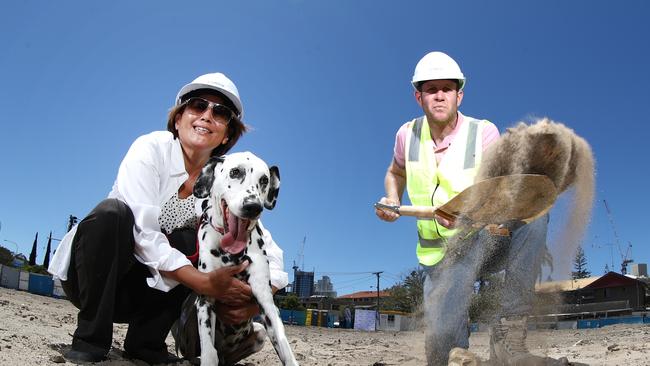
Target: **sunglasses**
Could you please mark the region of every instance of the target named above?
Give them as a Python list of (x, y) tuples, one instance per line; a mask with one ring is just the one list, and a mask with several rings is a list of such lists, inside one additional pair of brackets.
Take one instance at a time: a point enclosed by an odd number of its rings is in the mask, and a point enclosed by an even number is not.
[(218, 123), (228, 124), (231, 120), (237, 116), (231, 109), (222, 104), (214, 103), (203, 98), (197, 97), (192, 97), (183, 103), (189, 111), (195, 114), (203, 114), (209, 107), (211, 110), (211, 115), (213, 120)]

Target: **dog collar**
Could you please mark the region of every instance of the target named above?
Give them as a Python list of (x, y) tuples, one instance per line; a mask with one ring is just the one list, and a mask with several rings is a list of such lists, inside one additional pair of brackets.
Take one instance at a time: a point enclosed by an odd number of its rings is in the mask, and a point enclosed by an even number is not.
[(212, 222), (212, 220), (209, 220), (209, 223), (212, 228), (219, 233), (223, 235), (225, 234), (225, 229), (223, 227), (219, 227), (215, 226)]

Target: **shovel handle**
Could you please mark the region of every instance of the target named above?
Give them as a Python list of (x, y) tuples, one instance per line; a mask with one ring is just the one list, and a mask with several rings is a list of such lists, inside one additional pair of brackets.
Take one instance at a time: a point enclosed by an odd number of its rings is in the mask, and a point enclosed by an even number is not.
[(444, 211), (430, 206), (413, 206), (405, 205), (399, 207), (399, 214), (405, 216), (412, 216), (422, 218), (434, 218), (435, 216), (443, 218), (451, 222), (456, 220), (455, 216)]
[(433, 218), (435, 213), (435, 208), (428, 206), (416, 206), (404, 205), (399, 207), (399, 214), (405, 216), (411, 216), (425, 218)]

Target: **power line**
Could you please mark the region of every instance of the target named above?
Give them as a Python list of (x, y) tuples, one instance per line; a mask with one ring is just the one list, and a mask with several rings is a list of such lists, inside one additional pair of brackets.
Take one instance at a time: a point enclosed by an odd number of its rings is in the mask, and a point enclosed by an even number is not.
[[(339, 289), (350, 287), (358, 283), (365, 282), (366, 282), (373, 277), (371, 276), (366, 276), (368, 277), (359, 278), (351, 280), (339, 282), (336, 282), (336, 286), (338, 290)], [(344, 283), (344, 286), (339, 285)]]
[(326, 272), (323, 271), (319, 272), (315, 272), (315, 274), (324, 275), (352, 275), (369, 274), (373, 274), (373, 275), (377, 272)]

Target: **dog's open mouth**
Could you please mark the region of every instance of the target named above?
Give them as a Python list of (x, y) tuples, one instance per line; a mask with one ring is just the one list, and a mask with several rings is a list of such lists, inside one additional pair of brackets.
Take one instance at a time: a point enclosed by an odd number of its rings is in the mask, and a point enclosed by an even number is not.
[(224, 235), (221, 241), (220, 247), (225, 251), (231, 254), (238, 254), (242, 252), (248, 243), (248, 227), (250, 223), (250, 220), (240, 218), (230, 212), (230, 211), (224, 199), (221, 203), (224, 220)]

